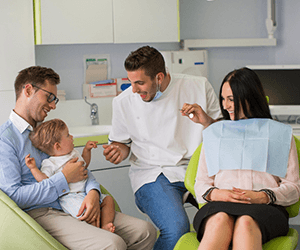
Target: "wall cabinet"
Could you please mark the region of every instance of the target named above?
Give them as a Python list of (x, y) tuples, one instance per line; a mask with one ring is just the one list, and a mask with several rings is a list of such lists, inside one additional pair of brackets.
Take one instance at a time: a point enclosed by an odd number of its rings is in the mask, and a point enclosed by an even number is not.
[(154, 42), (179, 42), (179, 23), (178, 0), (153, 0), (151, 1), (145, 0), (65, 0), (35, 0), (35, 5), (36, 44), (66, 44), (89, 43), (131, 43)]
[(35, 31), (41, 31), (41, 44), (56, 44), (89, 43), (113, 43), (112, 8), (112, 0), (40, 0), (40, 30)]
[(133, 0), (113, 0), (114, 14), (114, 43), (132, 43), (155, 42), (179, 42), (179, 22), (178, 1), (176, 0)]

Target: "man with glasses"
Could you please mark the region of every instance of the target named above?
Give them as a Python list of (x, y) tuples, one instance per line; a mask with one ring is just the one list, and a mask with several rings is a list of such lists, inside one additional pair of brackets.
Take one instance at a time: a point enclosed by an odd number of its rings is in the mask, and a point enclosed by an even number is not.
[[(4, 192), (32, 217), (49, 233), (69, 249), (152, 249), (156, 236), (155, 229), (150, 223), (119, 213), (115, 218), (116, 232), (112, 233), (89, 224), (95, 221), (95, 214), (100, 214), (100, 206), (99, 202), (100, 188), (93, 175), (83, 166), (83, 162), (77, 162), (78, 158), (69, 161), (65, 166), (62, 171), (39, 183), (34, 178), (25, 163), (25, 157), (28, 153), (33, 157), (40, 169), (42, 161), (49, 156), (33, 147), (28, 136), (30, 132), (39, 122), (43, 122), (49, 112), (56, 107), (58, 102), (57, 93), (57, 85), (60, 81), (59, 75), (50, 68), (34, 66), (20, 71), (15, 81), (16, 103), (7, 122), (0, 126), (0, 189)], [(83, 202), (86, 209), (82, 217), (78, 219), (64, 213), (59, 205), (58, 198), (69, 192), (68, 183), (77, 182), (87, 178), (86, 188), (87, 194)]]
[(37, 86), (38, 85), (31, 84), (32, 86), (41, 90), (49, 94), (47, 99), (48, 103), (50, 103), (54, 101), (55, 101), (55, 105), (58, 103), (59, 99), (52, 93), (48, 91)]

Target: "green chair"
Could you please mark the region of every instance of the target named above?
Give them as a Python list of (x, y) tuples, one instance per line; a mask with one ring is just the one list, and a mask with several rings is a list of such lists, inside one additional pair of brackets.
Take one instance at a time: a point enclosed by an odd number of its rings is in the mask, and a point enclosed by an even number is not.
[[(279, 249), (282, 250), (290, 250), (295, 249), (298, 243), (298, 234), (297, 230), (290, 228), (287, 236), (278, 237), (268, 242), (263, 245), (263, 250)], [(196, 177), (198, 165), (202, 144), (200, 144), (194, 153), (191, 158), (187, 169), (184, 183), (186, 187), (193, 195), (195, 198), (195, 192), (194, 188)], [(174, 249), (175, 250), (195, 250), (199, 247), (199, 242), (197, 238), (196, 232), (189, 232), (182, 236), (178, 241)], [(298, 202), (286, 208), (288, 212), (290, 218), (298, 215), (300, 202), (299, 200)], [(294, 136), (295, 140), (298, 154), (299, 165), (300, 167), (300, 141)], [(205, 203), (199, 205), (200, 210)]]
[[(45, 250), (62, 249), (60, 250), (67, 249), (55, 239), (47, 232), (32, 218), (25, 212), (17, 206), (15, 202), (10, 199), (1, 189), (0, 192), (0, 214), (1, 218), (0, 227), (0, 249), (20, 249), (24, 250), (41, 249)], [(101, 188), (101, 192), (105, 194), (110, 194), (102, 185)], [(115, 207), (116, 211), (121, 211), (116, 201), (114, 199), (115, 203)]]

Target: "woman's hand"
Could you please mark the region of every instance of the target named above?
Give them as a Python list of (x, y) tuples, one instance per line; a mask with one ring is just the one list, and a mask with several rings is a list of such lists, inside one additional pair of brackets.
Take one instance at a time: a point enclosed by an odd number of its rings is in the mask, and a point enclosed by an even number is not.
[(213, 189), (208, 196), (207, 199), (211, 201), (218, 201), (231, 202), (240, 203), (251, 204), (251, 198), (246, 196), (245, 196), (244, 192), (238, 192), (233, 190), (221, 189)]
[[(183, 116), (185, 116), (189, 117), (189, 119), (196, 123), (199, 123), (205, 127), (207, 127), (215, 121), (209, 116), (206, 113), (202, 108), (202, 107), (195, 103), (196, 104), (192, 104), (184, 103), (184, 104), (181, 110), (180, 110)], [(193, 114), (193, 116), (188, 116), (191, 114)]]
[(235, 193), (243, 195), (243, 196), (248, 198), (250, 200), (251, 204), (268, 204), (269, 200), (269, 198), (267, 194), (265, 192), (261, 191), (244, 190), (233, 187), (233, 190)]
[(267, 194), (264, 192), (260, 191), (260, 192), (249, 190), (244, 190), (233, 187), (233, 189), (231, 190), (219, 189), (213, 189), (210, 193), (207, 199), (211, 201), (217, 201), (234, 202), (238, 203), (255, 204), (266, 204), (269, 202), (269, 198)]

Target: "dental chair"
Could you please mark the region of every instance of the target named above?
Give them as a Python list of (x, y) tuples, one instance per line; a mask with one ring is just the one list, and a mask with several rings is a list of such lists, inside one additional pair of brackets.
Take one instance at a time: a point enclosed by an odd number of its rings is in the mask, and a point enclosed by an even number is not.
[[(15, 202), (8, 197), (1, 189), (0, 191), (0, 249), (16, 249), (29, 250), (36, 249), (51, 250), (56, 249), (63, 250), (67, 249), (47, 232), (32, 218), (25, 212), (17, 206)], [(104, 187), (100, 185), (101, 191), (104, 194), (110, 194)], [(115, 210), (120, 212), (120, 208), (114, 198), (115, 206)]]
[[(263, 245), (263, 250), (273, 250), (271, 249), (290, 250), (295, 249), (298, 243), (298, 233), (296, 229), (290, 228), (287, 236), (283, 236), (275, 238), (268, 242)], [(195, 192), (194, 188), (196, 177), (198, 165), (202, 144), (200, 144), (194, 153), (191, 158), (187, 169), (184, 183), (186, 187), (191, 193), (195, 198)], [(178, 241), (174, 249), (175, 250), (197, 250), (199, 246), (199, 241), (197, 240), (197, 236), (196, 232), (189, 232), (182, 236)], [(289, 214), (290, 218), (297, 216), (299, 212), (300, 200), (298, 202), (286, 208)], [(299, 165), (300, 167), (300, 141), (294, 136), (295, 140), (297, 149)], [(205, 203), (199, 205), (199, 210), (205, 204)]]

